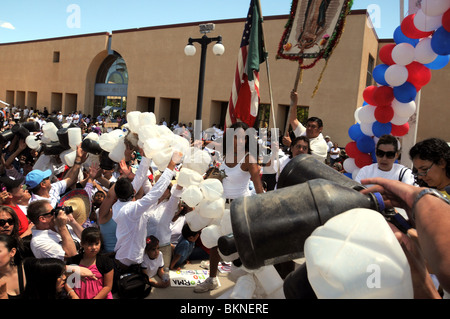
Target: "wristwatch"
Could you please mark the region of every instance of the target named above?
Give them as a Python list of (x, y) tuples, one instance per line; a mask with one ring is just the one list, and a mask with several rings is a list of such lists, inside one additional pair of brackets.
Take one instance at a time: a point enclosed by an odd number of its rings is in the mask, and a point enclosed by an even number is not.
[(414, 221), (415, 219), (415, 207), (418, 201), (424, 196), (429, 194), (441, 199), (442, 200), (448, 204), (450, 204), (450, 200), (443, 196), (440, 192), (435, 189), (431, 188), (426, 188), (419, 193), (415, 199), (412, 208), (412, 217)]

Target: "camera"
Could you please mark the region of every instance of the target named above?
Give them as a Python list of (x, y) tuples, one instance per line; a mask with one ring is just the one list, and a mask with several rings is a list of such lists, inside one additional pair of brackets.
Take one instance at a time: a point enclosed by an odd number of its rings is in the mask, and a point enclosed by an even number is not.
[(53, 215), (54, 213), (55, 218), (59, 212), (59, 211), (63, 210), (66, 215), (69, 214), (73, 213), (73, 209), (72, 206), (60, 206), (62, 207), (57, 207), (52, 210)]

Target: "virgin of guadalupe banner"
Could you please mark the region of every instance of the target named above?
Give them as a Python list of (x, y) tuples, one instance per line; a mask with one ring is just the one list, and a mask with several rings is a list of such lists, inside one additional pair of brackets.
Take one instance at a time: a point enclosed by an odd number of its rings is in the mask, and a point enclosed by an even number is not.
[[(304, 69), (313, 67), (318, 60), (322, 59), (328, 59), (331, 54), (333, 49), (337, 44), (343, 29), (346, 17), (350, 11), (353, 1), (349, 0), (293, 0), (291, 8), (290, 17), (286, 25), (277, 53), (277, 58), (299, 61), (300, 67)], [(303, 65), (303, 59), (313, 59), (312, 63), (308, 65)]]

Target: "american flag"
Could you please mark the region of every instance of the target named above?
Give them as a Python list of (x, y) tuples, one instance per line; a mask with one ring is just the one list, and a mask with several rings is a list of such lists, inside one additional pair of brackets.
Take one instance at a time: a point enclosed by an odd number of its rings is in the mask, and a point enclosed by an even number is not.
[(247, 124), (252, 127), (257, 117), (259, 104), (259, 67), (261, 63), (265, 61), (265, 56), (262, 32), (262, 18), (259, 9), (258, 0), (252, 0), (250, 5), (238, 55), (238, 59), (227, 112), (225, 127), (228, 127), (239, 120)]

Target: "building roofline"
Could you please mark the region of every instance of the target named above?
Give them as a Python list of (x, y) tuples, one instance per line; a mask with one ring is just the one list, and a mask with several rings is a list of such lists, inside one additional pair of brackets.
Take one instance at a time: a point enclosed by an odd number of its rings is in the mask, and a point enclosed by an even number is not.
[[(31, 40), (22, 41), (5, 43), (0, 43), (0, 46), (33, 43), (51, 41), (70, 39), (86, 37), (99, 36), (103, 35), (107, 36), (111, 36), (112, 34), (116, 34), (132, 32), (164, 29), (184, 27), (195, 26), (200, 24), (209, 23), (225, 24), (230, 23), (243, 22), (247, 18), (234, 18), (230, 19), (201, 21), (185, 23), (165, 25), (154, 26), (137, 28), (114, 30), (110, 32), (101, 32), (84, 34), (50, 38)], [(289, 19), (289, 15), (288, 14), (284, 15), (276, 15), (263, 17), (264, 21), (271, 20), (278, 20), (282, 19), (286, 20)], [(357, 10), (351, 10), (350, 14), (355, 15), (364, 14), (368, 15), (367, 9), (359, 9)], [(390, 39), (379, 39), (374, 29), (373, 30), (379, 41), (384, 42), (388, 42), (393, 41)]]
[(71, 39), (76, 38), (88, 37), (105, 35), (106, 36), (110, 36), (112, 35), (108, 32), (99, 32), (95, 33), (92, 33), (76, 35), (57, 37), (40, 39), (32, 40), (20, 41), (16, 42), (0, 43), (0, 46), (23, 44), (41, 42), (42, 42)]

